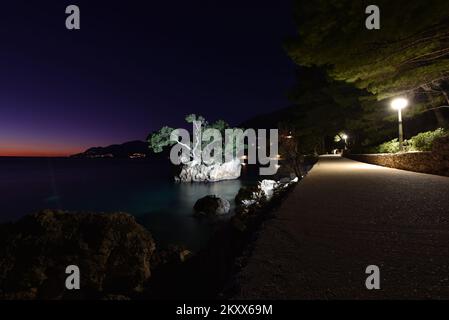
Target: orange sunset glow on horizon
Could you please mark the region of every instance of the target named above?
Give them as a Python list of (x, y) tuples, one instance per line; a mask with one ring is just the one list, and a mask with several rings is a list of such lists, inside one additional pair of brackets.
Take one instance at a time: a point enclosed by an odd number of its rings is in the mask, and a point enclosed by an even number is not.
[(0, 143), (0, 157), (66, 157), (83, 151), (83, 148), (75, 147), (60, 147), (52, 145), (35, 145), (31, 146), (27, 145), (11, 146), (2, 146)]

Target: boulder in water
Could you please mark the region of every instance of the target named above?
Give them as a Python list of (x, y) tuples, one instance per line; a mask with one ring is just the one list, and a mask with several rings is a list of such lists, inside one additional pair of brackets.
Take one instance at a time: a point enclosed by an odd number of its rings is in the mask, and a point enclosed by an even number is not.
[(202, 198), (197, 201), (194, 206), (195, 213), (198, 215), (223, 215), (229, 213), (230, 209), (230, 204), (228, 200), (219, 197), (215, 195), (209, 195)]

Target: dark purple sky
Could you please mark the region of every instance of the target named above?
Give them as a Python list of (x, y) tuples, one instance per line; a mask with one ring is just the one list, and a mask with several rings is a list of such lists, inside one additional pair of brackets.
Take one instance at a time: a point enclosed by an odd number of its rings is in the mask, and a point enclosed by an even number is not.
[[(43, 155), (70, 154), (90, 147), (146, 138), (147, 134), (163, 125), (180, 126), (186, 113), (199, 113), (211, 120), (220, 118), (235, 124), (261, 113), (265, 113), (289, 105), (284, 93), (294, 82), (294, 67), (282, 49), (283, 38), (295, 33), (288, 0), (271, 1), (239, 0), (113, 1), (85, 1), (42, 0), (38, 1), (13, 1), (0, 7), (0, 155)], [(81, 31), (65, 30), (65, 6), (76, 3), (81, 8)]]

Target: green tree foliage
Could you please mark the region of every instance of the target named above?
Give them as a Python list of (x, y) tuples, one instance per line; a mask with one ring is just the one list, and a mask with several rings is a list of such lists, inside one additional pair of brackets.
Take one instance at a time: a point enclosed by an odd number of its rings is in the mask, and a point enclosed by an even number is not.
[[(175, 129), (169, 126), (165, 126), (160, 129), (150, 134), (147, 140), (149, 144), (149, 147), (153, 152), (158, 153), (162, 152), (165, 147), (174, 145), (177, 141), (171, 141), (170, 138), (172, 133)], [(201, 128), (203, 131), (209, 129), (216, 129), (220, 131), (224, 137), (224, 130), (230, 128), (229, 124), (222, 120), (217, 120), (216, 122), (209, 124), (204, 117), (194, 114), (190, 114), (185, 117), (185, 121), (190, 124), (193, 124), (196, 120), (196, 122), (201, 124)], [(210, 141), (202, 141), (202, 147), (206, 146)]]
[(449, 133), (448, 131), (443, 129), (444, 128), (438, 128), (437, 130), (433, 131), (422, 132), (408, 140), (408, 147), (410, 151), (431, 151), (435, 140), (445, 136)]
[(399, 146), (399, 142), (397, 138), (394, 139), (386, 142), (385, 142), (378, 146), (377, 151), (379, 153), (395, 153), (399, 152), (400, 148)]
[[(418, 134), (405, 141), (405, 151), (431, 151), (434, 143), (436, 140), (446, 136), (449, 134), (449, 131), (442, 128), (438, 128), (437, 130), (424, 132)], [(374, 152), (383, 153), (395, 153), (399, 152), (399, 143), (397, 138), (390, 141), (385, 142), (381, 144), (376, 148)]]
[(158, 131), (151, 134), (148, 138), (149, 148), (155, 153), (159, 153), (163, 151), (164, 147), (173, 145), (175, 142), (170, 140), (171, 133), (172, 133), (174, 129), (170, 127), (166, 126), (165, 126), (158, 130)]
[[(201, 126), (201, 133), (209, 129), (214, 129), (218, 130), (223, 138), (222, 145), (223, 150), (227, 150), (232, 151), (234, 155), (237, 151), (238, 144), (236, 139), (226, 141), (225, 136), (225, 130), (230, 129), (238, 129), (236, 128), (231, 128), (228, 123), (223, 120), (218, 120), (214, 122), (210, 123), (203, 117), (195, 114), (190, 114), (185, 117), (185, 121), (189, 124), (195, 125), (196, 124)], [(172, 132), (176, 133), (175, 129), (168, 126), (161, 127), (161, 129), (150, 134), (147, 140), (149, 144), (149, 148), (155, 153), (159, 153), (163, 151), (165, 147), (171, 146), (179, 142), (170, 140)], [(210, 143), (213, 142), (213, 137), (208, 141), (202, 139), (202, 136), (197, 136), (197, 140), (201, 141), (196, 145), (190, 144), (186, 146), (190, 151), (192, 158), (196, 153), (201, 157), (200, 151), (203, 150), (210, 151), (206, 148), (211, 147)], [(192, 130), (192, 135), (196, 134), (200, 131)], [(245, 148), (248, 146), (244, 145), (239, 147)]]

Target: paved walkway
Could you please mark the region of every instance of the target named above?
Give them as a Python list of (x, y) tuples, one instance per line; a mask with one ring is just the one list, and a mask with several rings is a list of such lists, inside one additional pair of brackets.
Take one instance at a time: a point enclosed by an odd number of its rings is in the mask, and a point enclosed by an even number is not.
[[(449, 178), (410, 172), (366, 164), (335, 156), (323, 156), (307, 176), (286, 199), (276, 214), (276, 218), (269, 220), (264, 224), (247, 265), (238, 276), (242, 286), (239, 298), (268, 299), (347, 299), (406, 298), (449, 298)], [(381, 278), (381, 290), (367, 290), (365, 286), (366, 275), (365, 270), (368, 265), (380, 266)]]

